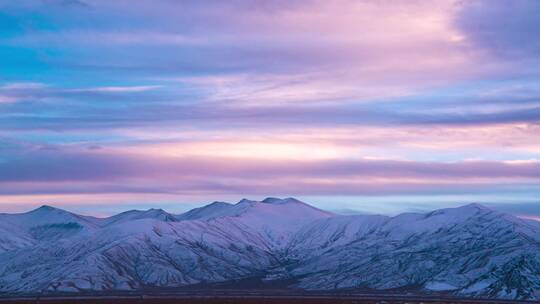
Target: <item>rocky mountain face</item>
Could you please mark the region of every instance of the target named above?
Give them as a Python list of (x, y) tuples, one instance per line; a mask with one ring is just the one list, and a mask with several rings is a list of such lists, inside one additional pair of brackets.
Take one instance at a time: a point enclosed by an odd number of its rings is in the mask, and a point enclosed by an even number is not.
[(247, 278), (260, 279), (264, 282), (283, 281), (291, 287), (312, 290), (358, 289), (382, 290), (399, 289), (417, 292), (438, 292), (464, 296), (518, 299), (540, 299), (540, 222), (522, 219), (474, 204), (452, 209), (443, 209), (424, 214), (409, 213), (391, 217), (375, 215), (340, 216), (316, 208), (292, 198), (283, 199), (269, 198), (262, 201), (243, 200), (236, 204), (218, 202), (178, 215), (171, 214), (159, 209), (126, 212), (107, 218), (86, 217), (48, 206), (20, 214), (0, 214), (0, 293), (104, 291), (186, 286), (231, 281)]

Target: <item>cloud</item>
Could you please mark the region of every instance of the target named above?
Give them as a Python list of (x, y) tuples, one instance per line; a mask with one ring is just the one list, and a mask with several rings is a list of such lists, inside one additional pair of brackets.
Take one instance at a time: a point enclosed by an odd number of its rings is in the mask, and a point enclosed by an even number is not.
[[(318, 79), (303, 86), (294, 86), (290, 89), (282, 85), (282, 90), (301, 90), (307, 86), (322, 93), (335, 93), (340, 83), (357, 100), (376, 93), (386, 96), (385, 91), (409, 91), (471, 77), (477, 74), (469, 63), (478, 61), (473, 51), (464, 52), (459, 38), (461, 33), (453, 28), (452, 17), (457, 8), (453, 1), (439, 1), (435, 3), (400, 1), (394, 3), (380, 2), (335, 0), (331, 1), (308, 1), (286, 4), (280, 2), (269, 4), (244, 2), (203, 4), (186, 1), (179, 10), (174, 2), (164, 1), (116, 2), (92, 1), (89, 5), (92, 9), (64, 14), (59, 11), (36, 7), (29, 11), (38, 14), (49, 23), (56, 25), (26, 32), (7, 41), (12, 47), (45, 48), (57, 51), (64, 56), (47, 57), (47, 64), (71, 71), (90, 70), (107, 71), (109, 75), (170, 76), (179, 73), (215, 76), (215, 72), (243, 73), (257, 76), (264, 73), (276, 76), (277, 81), (287, 75), (309, 78), (315, 73)], [(94, 22), (81, 22), (83, 17)]]
[(4, 96), (0, 95), (0, 104), (3, 103), (13, 103), (18, 101), (19, 99), (15, 97), (11, 96)]
[(19, 90), (34, 89), (38, 89), (46, 87), (47, 86), (43, 83), (37, 82), (17, 82), (13, 83), (7, 83), (0, 85), (0, 89), (3, 90)]
[[(348, 101), (353, 96), (360, 93), (347, 85), (337, 85), (331, 90), (324, 89), (324, 85), (316, 85), (316, 78), (307, 80), (302, 77), (250, 77), (244, 75), (236, 77), (188, 77), (177, 80), (165, 79), (148, 80), (144, 83), (118, 86), (101, 86), (63, 87), (34, 83), (13, 83), (0, 86), (0, 95), (5, 98), (32, 103), (45, 101), (49, 104), (62, 104), (62, 111), (71, 118), (76, 114), (84, 121), (86, 116), (95, 117), (95, 104), (101, 103), (110, 109), (109, 116), (118, 117), (120, 113), (115, 112), (116, 108), (124, 109), (125, 103), (133, 103), (130, 111), (122, 112), (120, 116), (140, 118), (141, 124), (155, 112), (161, 120), (211, 119), (216, 123), (221, 119), (230, 124), (229, 119), (237, 119), (237, 123), (249, 123), (251, 118), (255, 118), (259, 124), (267, 121), (271, 123), (288, 122), (313, 123), (364, 124), (491, 124), (515, 122), (538, 122), (539, 93), (531, 90), (526, 95), (480, 96), (471, 95), (457, 96), (449, 100), (433, 100), (429, 103), (422, 94), (403, 96), (403, 92), (386, 92), (386, 99), (376, 99), (377, 93), (368, 91), (363, 93), (364, 97), (371, 96), (370, 100), (359, 102)], [(40, 108), (22, 105), (10, 109), (10, 113), (19, 113), (30, 116), (38, 112), (45, 113), (51, 109), (58, 115), (58, 108)], [(108, 119), (105, 115), (100, 117), (100, 121)], [(185, 110), (190, 110), (189, 116)]]
[(162, 86), (156, 85), (147, 85), (145, 86), (112, 86), (98, 87), (88, 88), (72, 89), (67, 91), (74, 92), (96, 92), (101, 93), (99, 92), (112, 93), (132, 93), (149, 91), (157, 89)]
[(101, 150), (73, 152), (59, 150), (19, 153), (0, 163), (0, 179), (4, 182), (38, 183), (51, 182), (95, 182), (99, 184), (152, 185), (157, 189), (167, 187), (174, 191), (177, 187), (181, 190), (209, 190), (213, 187), (230, 191), (240, 191), (257, 185), (269, 188), (275, 185), (275, 191), (281, 193), (296, 187), (318, 191), (312, 186), (317, 185), (331, 192), (336, 190), (349, 192), (362, 191), (370, 191), (366, 185), (373, 185), (373, 189), (376, 193), (378, 185), (383, 185), (383, 191), (393, 184), (396, 190), (409, 192), (450, 188), (468, 187), (467, 182), (473, 188), (477, 185), (489, 185), (503, 183), (537, 184), (540, 177), (540, 163), (534, 161), (523, 163), (514, 163), (487, 161), (471, 161), (448, 163), (384, 160), (369, 160), (361, 159), (353, 160), (331, 159), (314, 160), (268, 159), (264, 160), (246, 157), (204, 157), (198, 156), (160, 157), (138, 153), (108, 153)]
[(476, 1), (464, 2), (462, 11), (457, 17), (457, 24), (469, 40), (476, 45), (486, 49), (491, 53), (506, 58), (511, 58), (514, 60), (530, 60), (537, 61), (540, 50), (540, 43), (537, 38), (540, 31), (540, 21), (538, 17), (540, 13), (540, 2), (533, 0), (523, 0), (511, 1), (507, 0), (485, 1)]
[(151, 32), (143, 30), (137, 31), (99, 31), (88, 29), (83, 30), (79, 29), (74, 29), (61, 32), (49, 31), (42, 31), (29, 35), (21, 36), (10, 39), (7, 43), (13, 45), (33, 47), (42, 44), (57, 47), (64, 47), (68, 46), (75, 47), (80, 47), (84, 46), (94, 48), (98, 46), (104, 47), (119, 46), (156, 45), (174, 46), (179, 45), (194, 46), (202, 44), (209, 44), (211, 41), (200, 38), (187, 36), (182, 34), (158, 32)]
[(536, 139), (540, 122), (540, 99), (538, 67), (538, 5), (533, 1), (352, 1), (348, 0), (312, 1), (144, 1), (51, 1), (0, 2), (0, 66), (4, 66), (0, 88), (0, 189), (9, 199), (26, 194), (67, 196), (87, 194), (111, 202), (107, 197), (161, 195), (171, 201), (177, 195), (213, 193), (226, 196), (240, 193), (344, 195), (426, 195), (490, 193), (531, 197), (538, 193), (538, 163), (540, 147)]

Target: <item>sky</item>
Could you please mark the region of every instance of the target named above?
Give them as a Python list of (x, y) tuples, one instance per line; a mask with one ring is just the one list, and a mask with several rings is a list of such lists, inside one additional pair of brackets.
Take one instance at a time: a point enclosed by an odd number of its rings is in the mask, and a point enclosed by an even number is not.
[(436, 209), (477, 202), (525, 217), (540, 218), (540, 0), (419, 1), (379, 0), (229, 1), (107, 0), (0, 0), (0, 212), (19, 212), (47, 204), (87, 214), (105, 215), (133, 208), (162, 208), (176, 213), (214, 201), (236, 202), (242, 198), (261, 199), (268, 196), (295, 197), (324, 209), (342, 213), (395, 213)]

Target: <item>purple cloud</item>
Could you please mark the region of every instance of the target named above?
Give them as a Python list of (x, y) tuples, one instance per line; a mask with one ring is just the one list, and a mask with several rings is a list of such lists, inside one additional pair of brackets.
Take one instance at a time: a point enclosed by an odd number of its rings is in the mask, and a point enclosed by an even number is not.
[(540, 83), (538, 2), (522, 0), (510, 1), (353, 1), (349, 0), (311, 1), (161, 1), (51, 0), (0, 2), (0, 172), (0, 190), (9, 200), (16, 196), (99, 194), (176, 194), (195, 193), (291, 195), (385, 195), (417, 194), (434, 196), (451, 193), (522, 194), (529, 199), (538, 193), (540, 146), (535, 141), (540, 122)]
[(538, 56), (540, 53), (540, 43), (537, 38), (540, 31), (540, 20), (538, 16), (540, 13), (540, 2), (533, 0), (507, 0), (485, 1), (476, 1), (464, 2), (462, 10), (457, 19), (457, 24), (474, 44), (485, 48), (490, 52), (498, 56), (509, 57), (515, 60), (529, 60), (538, 61)]

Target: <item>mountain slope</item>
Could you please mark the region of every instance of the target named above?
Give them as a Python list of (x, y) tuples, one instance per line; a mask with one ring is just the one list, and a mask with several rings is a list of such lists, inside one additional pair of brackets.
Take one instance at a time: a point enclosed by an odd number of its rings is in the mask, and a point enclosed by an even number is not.
[(0, 214), (0, 219), (4, 222), (6, 222), (16, 226), (29, 229), (29, 228), (52, 224), (75, 223), (87, 227), (96, 227), (100, 221), (100, 219), (92, 217), (79, 215), (60, 209), (45, 205), (41, 206), (41, 207), (25, 213), (13, 214)]
[[(7, 227), (15, 233), (10, 234), (16, 238), (40, 240), (53, 240), (75, 235), (83, 231), (95, 229), (99, 228), (101, 220), (93, 217), (83, 216), (68, 212), (64, 210), (45, 205), (29, 212), (17, 214), (0, 214), (0, 220), (3, 224), (2, 226)], [(32, 244), (35, 242), (23, 242), (19, 244)], [(6, 236), (3, 232), (1, 238)], [(26, 247), (24, 246), (16, 246), (19, 247)]]
[(225, 202), (214, 202), (202, 207), (193, 209), (183, 214), (176, 216), (176, 220), (206, 220), (217, 217), (227, 215), (229, 211), (235, 206)]
[(118, 225), (112, 225), (102, 229), (56, 242), (54, 246), (42, 243), (30, 250), (18, 250), (0, 255), (2, 262), (0, 268), (0, 289), (20, 292), (35, 290), (63, 291), (125, 289), (140, 288), (144, 286), (171, 286), (191, 284), (207, 281), (222, 281), (250, 275), (267, 267), (274, 262), (271, 254), (264, 248), (265, 244), (256, 237), (245, 231), (237, 231), (234, 226), (225, 231), (219, 227), (195, 221), (189, 222), (167, 222), (150, 219), (141, 219)]
[(286, 247), (291, 237), (304, 225), (318, 219), (327, 218), (333, 216), (333, 214), (313, 207), (298, 200), (291, 198), (282, 199), (272, 198), (268, 198), (259, 202), (244, 199), (232, 207), (227, 215), (212, 219), (216, 222), (220, 222), (225, 226), (227, 221), (232, 221), (244, 225), (253, 231), (257, 231), (269, 242), (275, 247)]
[(217, 202), (179, 215), (170, 214), (160, 209), (126, 212), (104, 219), (85, 217), (47, 206), (22, 214), (0, 214), (0, 292), (76, 291), (89, 290), (131, 290), (140, 288), (169, 287), (230, 281), (245, 278), (262, 278), (266, 281), (287, 279), (291, 287), (309, 289), (367, 288), (381, 290), (398, 288), (420, 293), (441, 292), (459, 295), (520, 299), (540, 299), (540, 223), (524, 220), (474, 204), (422, 214), (409, 213), (391, 217), (374, 215), (338, 216), (313, 207), (295, 199), (268, 198), (262, 201), (243, 200), (235, 204)]
[(293, 246), (291, 255), (299, 261), (292, 271), (292, 275), (302, 277), (298, 287), (313, 289), (329, 289), (363, 287), (375, 289), (387, 289), (407, 287), (436, 291), (446, 291), (461, 295), (509, 298), (535, 298), (539, 296), (540, 286), (540, 230), (523, 220), (476, 205), (470, 205), (459, 208), (438, 210), (427, 214), (405, 214), (390, 218), (351, 218), (347, 222), (349, 230), (352, 224), (359, 229), (343, 233), (343, 218), (333, 218), (324, 223), (308, 227), (296, 236), (301, 240), (313, 239), (316, 234), (334, 235), (338, 236), (320, 246), (317, 255), (305, 254), (306, 248), (302, 242), (297, 241)]
[(6, 222), (5, 222), (0, 219), (0, 253), (17, 249), (31, 246), (35, 244), (37, 240), (34, 240), (30, 234), (25, 231)]
[(175, 216), (161, 209), (149, 209), (144, 211), (138, 210), (132, 210), (121, 213), (108, 218), (102, 221), (102, 225), (108, 225), (119, 224), (135, 220), (144, 219), (154, 219), (169, 222), (177, 220)]
[(220, 202), (215, 202), (204, 207), (195, 209), (176, 217), (178, 220), (193, 220), (195, 219), (205, 221), (214, 225), (240, 225), (245, 226), (245, 229), (259, 233), (270, 245), (282, 247), (287, 245), (291, 237), (304, 225), (318, 219), (327, 218), (333, 216), (333, 214), (316, 208), (293, 198), (287, 198), (283, 199), (275, 198), (267, 198), (262, 201), (256, 201), (244, 199), (234, 205)]

